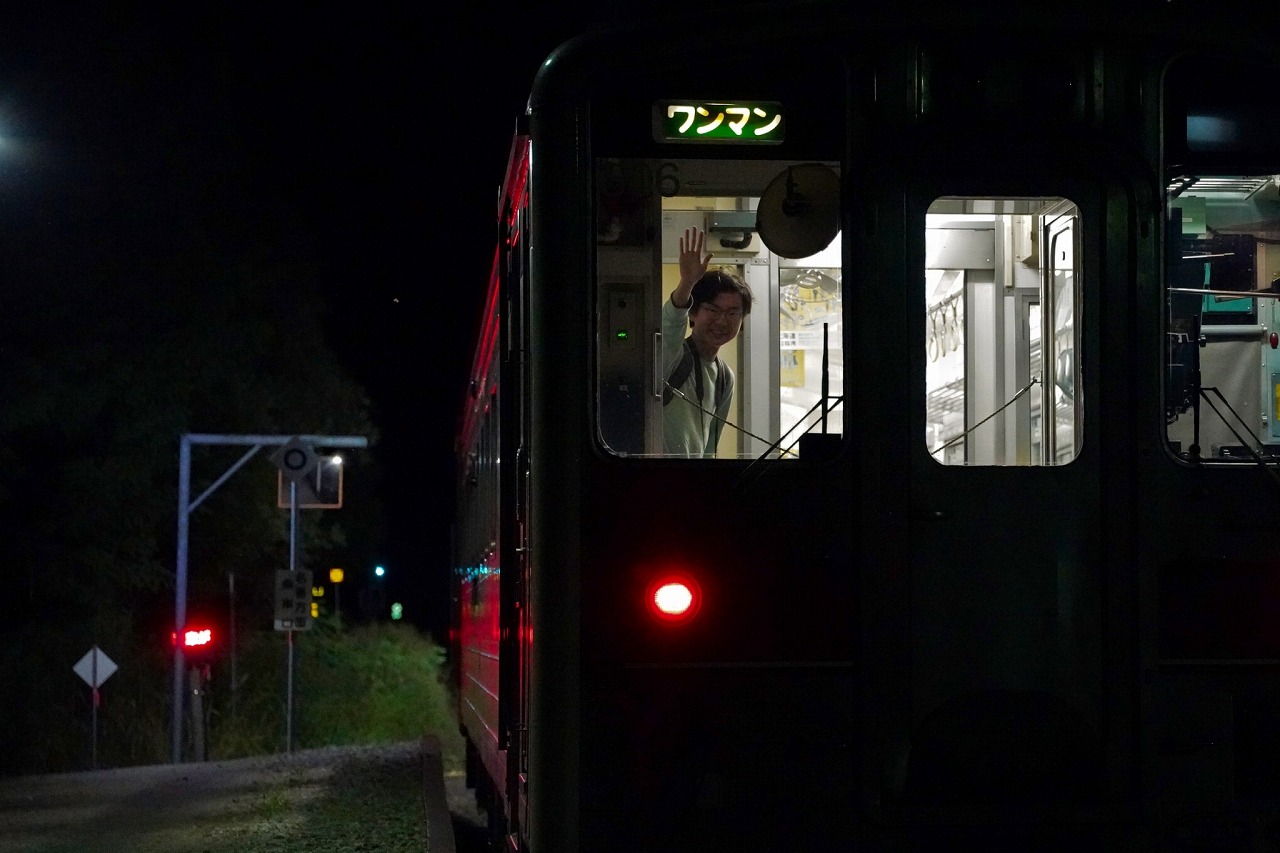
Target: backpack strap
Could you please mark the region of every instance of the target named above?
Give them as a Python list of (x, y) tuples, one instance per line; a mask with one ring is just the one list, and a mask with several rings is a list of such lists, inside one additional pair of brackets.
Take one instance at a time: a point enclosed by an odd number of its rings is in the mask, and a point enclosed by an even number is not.
[[(673, 390), (681, 387), (693, 372), (696, 356), (691, 338), (685, 338), (681, 359), (677, 363), (668, 377), (662, 393), (662, 401), (664, 406), (670, 403), (674, 395)], [(700, 371), (696, 376), (696, 382), (700, 385), (701, 376)]]
[[(669, 404), (674, 395), (673, 390), (681, 387), (691, 374), (698, 357), (691, 336), (684, 340), (685, 347), (681, 358), (673, 369), (664, 386), (662, 394), (663, 406)], [(729, 378), (725, 363), (717, 355), (715, 359), (717, 370), (714, 405), (717, 411), (727, 394)], [(703, 393), (701, 370), (694, 374), (699, 404)]]

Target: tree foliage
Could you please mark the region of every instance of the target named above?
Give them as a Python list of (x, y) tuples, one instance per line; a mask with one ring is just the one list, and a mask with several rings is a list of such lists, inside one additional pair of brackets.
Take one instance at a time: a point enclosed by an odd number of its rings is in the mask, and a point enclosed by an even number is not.
[[(103, 744), (130, 744), (116, 763), (157, 760), (155, 733), (133, 730), (167, 716), (166, 639), (172, 620), (179, 439), (183, 433), (374, 435), (365, 394), (347, 374), (325, 337), (322, 260), (318, 247), (279, 210), (230, 215), (227, 198), (214, 198), (235, 175), (208, 174), (209, 166), (194, 160), (158, 171), (47, 173), (48, 190), (27, 199), (30, 215), (7, 222), (0, 263), (7, 308), (0, 319), (0, 534), (6, 544), (0, 612), (0, 678), (8, 687), (0, 704), (7, 723), (0, 736), (0, 771), (23, 772), (84, 767), (88, 750), (88, 690), (70, 668), (95, 643), (120, 663), (121, 671), (104, 689), (104, 708), (131, 709), (129, 717), (106, 714)], [(264, 615), (269, 611), (270, 571), (288, 566), (287, 514), (276, 507), (275, 468), (256, 458), (223, 484), (191, 517), (191, 598), (225, 608), (229, 573), (236, 573), (244, 607)], [(344, 548), (351, 528), (364, 540), (378, 537), (379, 506), (368, 492), (348, 510), (304, 513), (302, 564)], [(192, 496), (203, 493), (247, 448), (202, 448), (192, 456)], [(376, 479), (369, 458), (355, 464), (365, 482)]]

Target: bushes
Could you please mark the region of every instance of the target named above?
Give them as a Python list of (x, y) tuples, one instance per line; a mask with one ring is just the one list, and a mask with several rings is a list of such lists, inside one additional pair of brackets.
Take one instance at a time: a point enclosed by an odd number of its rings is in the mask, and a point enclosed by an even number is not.
[[(429, 732), (439, 737), (448, 769), (462, 766), (463, 749), (445, 669), (445, 651), (409, 624), (386, 623), (347, 628), (325, 616), (309, 631), (294, 634), (294, 748), (375, 744), (414, 740)], [(91, 690), (70, 668), (96, 641), (90, 631), (70, 631), (67, 622), (31, 620), (0, 649), (0, 683), (7, 685), (0, 702), (6, 725), (0, 728), (0, 776), (89, 769), (91, 756)], [(285, 634), (267, 630), (239, 636), (233, 697), (230, 645), (224, 645), (213, 662), (204, 694), (207, 759), (215, 760), (285, 752), (287, 649)], [(98, 718), (98, 767), (103, 768), (165, 763), (171, 758), (172, 657), (168, 646), (155, 643), (153, 631), (135, 643), (102, 640), (101, 646), (121, 668), (103, 685)], [(188, 715), (183, 724), (185, 758), (193, 759), (194, 728)]]
[[(460, 766), (462, 748), (449, 687), (445, 681), (445, 651), (408, 624), (374, 624), (346, 629), (330, 618), (322, 618), (311, 630), (294, 634), (294, 748), (383, 743), (418, 739), (425, 731), (440, 737), (448, 766)], [(229, 662), (225, 659), (214, 674), (210, 693), (209, 758), (218, 759), (284, 751), (285, 743), (287, 648), (284, 634), (272, 631), (254, 634), (242, 640), (237, 665), (237, 687), (233, 714)]]

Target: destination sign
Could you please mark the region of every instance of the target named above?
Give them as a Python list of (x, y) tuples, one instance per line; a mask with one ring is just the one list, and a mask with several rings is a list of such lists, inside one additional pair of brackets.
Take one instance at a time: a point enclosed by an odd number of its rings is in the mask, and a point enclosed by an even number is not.
[(654, 129), (658, 142), (696, 142), (750, 144), (776, 144), (783, 141), (785, 124), (782, 106), (779, 102), (701, 102), (664, 100), (654, 106)]

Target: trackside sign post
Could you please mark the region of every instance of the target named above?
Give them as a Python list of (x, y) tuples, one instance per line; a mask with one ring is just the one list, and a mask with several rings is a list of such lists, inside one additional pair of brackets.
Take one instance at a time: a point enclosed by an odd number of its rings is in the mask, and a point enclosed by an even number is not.
[[(289, 481), (290, 534), (289, 539), (289, 564), (284, 585), (277, 577), (276, 594), (293, 605), (293, 612), (282, 620), (277, 617), (276, 628), (286, 630), (287, 660), (286, 704), (286, 727), (285, 738), (286, 754), (291, 754), (294, 710), (294, 630), (309, 628), (310, 610), (310, 596), (301, 594), (302, 590), (288, 591), (288, 581), (291, 576), (296, 587), (301, 580), (303, 589), (310, 591), (310, 572), (298, 573), (296, 560), (297, 540), (298, 487), (317, 469), (318, 457), (310, 443), (295, 436), (275, 451), (271, 458), (283, 477)], [(300, 616), (296, 612), (304, 606), (307, 611)]]
[[(174, 628), (175, 636), (183, 636), (186, 628), (187, 610), (187, 575), (189, 523), (191, 513), (263, 447), (276, 447), (272, 459), (281, 474), (291, 480), (290, 570), (296, 569), (296, 545), (297, 481), (306, 481), (307, 475), (313, 473), (318, 463), (317, 446), (336, 449), (367, 448), (369, 443), (365, 436), (294, 435), (290, 436), (251, 435), (185, 434), (181, 437), (179, 466), (177, 555)], [(243, 446), (248, 448), (240, 458), (197, 497), (191, 498), (191, 447), (201, 445), (226, 446)], [(174, 764), (182, 762), (184, 696), (183, 681), (185, 657), (182, 644), (175, 642), (172, 690), (171, 723), (171, 759)], [(292, 629), (287, 634), (289, 643), (290, 673), (289, 697), (292, 701)]]
[(89, 685), (92, 691), (91, 728), (91, 769), (97, 770), (97, 720), (100, 701), (99, 688), (117, 669), (117, 664), (95, 645), (73, 666), (73, 671)]

